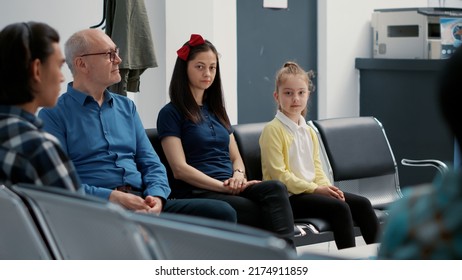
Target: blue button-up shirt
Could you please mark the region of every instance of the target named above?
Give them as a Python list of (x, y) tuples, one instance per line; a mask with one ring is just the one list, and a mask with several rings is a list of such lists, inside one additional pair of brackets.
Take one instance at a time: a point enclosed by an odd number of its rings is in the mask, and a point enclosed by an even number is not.
[(108, 199), (112, 190), (119, 186), (129, 185), (143, 191), (145, 195), (157, 196), (166, 199), (170, 193), (165, 167), (163, 166), (149, 141), (133, 101), (125, 97), (105, 91), (104, 100), (101, 107), (93, 97), (74, 89), (70, 82), (67, 92), (61, 95), (56, 106), (51, 109), (42, 109), (39, 113), (39, 117), (44, 121), (44, 129), (57, 137), (74, 164), (80, 177), (85, 193)]

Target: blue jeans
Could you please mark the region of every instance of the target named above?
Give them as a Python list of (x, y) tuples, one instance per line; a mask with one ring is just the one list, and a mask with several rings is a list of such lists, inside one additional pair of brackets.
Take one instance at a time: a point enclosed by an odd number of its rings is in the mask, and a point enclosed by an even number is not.
[(203, 199), (195, 198), (193, 199), (179, 199), (167, 200), (164, 206), (163, 212), (180, 214), (187, 215), (197, 216), (207, 218), (214, 219), (236, 223), (237, 221), (237, 213), (227, 202), (211, 199)]

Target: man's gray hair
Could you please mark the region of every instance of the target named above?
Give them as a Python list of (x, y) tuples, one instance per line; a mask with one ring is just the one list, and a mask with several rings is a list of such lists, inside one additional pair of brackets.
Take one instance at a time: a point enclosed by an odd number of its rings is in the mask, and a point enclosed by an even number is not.
[(89, 47), (89, 44), (84, 33), (85, 32), (80, 31), (75, 33), (66, 41), (64, 50), (65, 52), (65, 59), (68, 66), (72, 74), (74, 74), (74, 67), (73, 63), (75, 58), (83, 54), (88, 51)]

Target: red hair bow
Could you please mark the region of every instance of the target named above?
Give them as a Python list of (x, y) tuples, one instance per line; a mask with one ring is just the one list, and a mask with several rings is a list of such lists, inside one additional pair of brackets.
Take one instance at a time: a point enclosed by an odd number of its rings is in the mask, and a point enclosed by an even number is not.
[(201, 35), (197, 34), (192, 34), (188, 43), (184, 45), (177, 51), (178, 57), (185, 61), (187, 61), (188, 55), (189, 57), (190, 48), (196, 46), (204, 44), (205, 42)]

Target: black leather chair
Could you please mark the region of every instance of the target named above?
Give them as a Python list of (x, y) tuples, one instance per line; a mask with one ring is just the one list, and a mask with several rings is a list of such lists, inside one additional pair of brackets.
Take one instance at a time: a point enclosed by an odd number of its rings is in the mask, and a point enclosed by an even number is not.
[(4, 185), (0, 185), (0, 223), (1, 227), (0, 234), (0, 260), (28, 260), (53, 259), (53, 255), (49, 250), (46, 242), (41, 235), (40, 229), (36, 225), (34, 219), (29, 212), (27, 205), (17, 195)]
[(90, 196), (57, 188), (25, 184), (11, 185), (11, 189), (27, 203), (30, 211), (52, 254), (54, 259), (93, 260), (112, 260), (121, 259), (132, 260), (161, 258), (162, 255), (154, 240), (143, 227), (128, 218), (128, 213), (121, 206)]
[[(9, 250), (6, 252), (0, 251), (0, 257), (4, 256), (35, 259), (43, 258), (92, 260), (101, 259), (107, 260), (120, 259), (134, 260), (138, 259), (193, 260), (230, 260), (265, 259), (282, 260), (297, 259), (297, 255), (286, 242), (265, 231), (231, 223), (184, 215), (164, 213), (158, 216), (127, 211), (118, 205), (97, 198), (55, 188), (22, 184), (12, 186), (6, 202), (15, 202), (9, 198), (20, 196), (29, 205), (29, 211), (33, 218), (29, 221), (38, 228), (52, 253), (48, 255), (46, 248), (38, 248), (44, 251), (37, 255), (35, 246), (24, 248), (32, 242), (27, 242), (23, 245), (17, 242), (28, 241), (21, 236), (35, 234), (35, 232), (19, 232), (6, 241), (15, 241), (5, 247), (0, 239), (0, 248)], [(8, 190), (0, 188), (0, 203)], [(21, 228), (13, 227), (7, 230), (8, 236), (14, 234), (13, 230)], [(305, 255), (304, 258), (323, 258), (323, 256)], [(11, 210), (4, 212), (13, 218), (17, 218)], [(5, 224), (10, 226), (20, 224), (23, 220)], [(11, 206), (7, 203), (2, 203), (0, 208)], [(14, 251), (23, 248), (23, 252)]]
[[(392, 149), (382, 125), (376, 118), (369, 116), (362, 117), (351, 117), (314, 120), (307, 123), (317, 132), (324, 159), (327, 159), (325, 165), (335, 185), (345, 191), (361, 195), (367, 197), (373, 206), (379, 219), (382, 223), (387, 219), (387, 209), (391, 203), (402, 197), (399, 181), (398, 168)], [(443, 173), (448, 167), (441, 161), (432, 159), (418, 160), (403, 159), (401, 163), (412, 166), (433, 166)]]
[(158, 133), (156, 128), (150, 128), (145, 130), (149, 140), (155, 151), (159, 157), (161, 162), (163, 163), (165, 167), (167, 172), (168, 180), (171, 185), (174, 184), (175, 180), (173, 173), (169, 165), (164, 152), (159, 138), (158, 137)]
[[(389, 142), (384, 129), (380, 122), (375, 117), (351, 117), (308, 121), (308, 124), (316, 131), (320, 145), (320, 155), (324, 170), (331, 182), (345, 191), (361, 195), (370, 199), (380, 223), (384, 223), (388, 215), (387, 209), (390, 204), (402, 196), (399, 183), (397, 165)], [(261, 160), (259, 138), (266, 122), (234, 125), (234, 133), (249, 179), (262, 179)], [(296, 220), (296, 225), (305, 230), (306, 235), (295, 239), (297, 245), (304, 245), (333, 240), (333, 235), (327, 222), (320, 219), (306, 218)], [(402, 159), (402, 164), (412, 166), (433, 166), (443, 173), (448, 167), (441, 161), (432, 159), (418, 160)], [(359, 228), (355, 228), (356, 237), (361, 235)]]
[(268, 232), (245, 226), (235, 224), (197, 217), (175, 214), (164, 213), (158, 217), (153, 217), (149, 215), (132, 213), (131, 219), (135, 221), (147, 229), (157, 242), (157, 245), (163, 253), (163, 259), (172, 260), (240, 260), (244, 259), (249, 260), (282, 260), (297, 259), (296, 253), (290, 249), (285, 241), (276, 237)]

